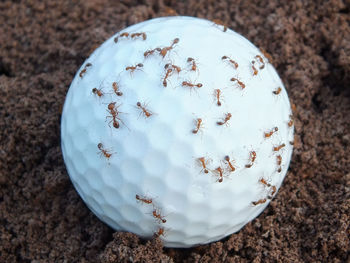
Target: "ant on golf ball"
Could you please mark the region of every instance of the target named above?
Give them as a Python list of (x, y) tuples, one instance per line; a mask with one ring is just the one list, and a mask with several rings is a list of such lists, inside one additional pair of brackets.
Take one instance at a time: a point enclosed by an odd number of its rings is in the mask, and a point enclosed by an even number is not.
[(120, 120), (122, 122), (120, 118), (118, 116), (119, 113), (122, 113), (118, 111), (118, 108), (122, 105), (117, 105), (116, 107), (116, 102), (112, 102), (108, 104), (108, 109), (107, 111), (112, 115), (110, 116), (106, 116), (113, 119), (110, 121), (113, 122), (113, 127), (115, 128), (119, 128), (120, 126), (118, 120)]
[(238, 64), (237, 62), (233, 60), (229, 57), (228, 56), (224, 56), (221, 58), (224, 62), (226, 60), (227, 61), (234, 66), (235, 69), (237, 69), (239, 65)]
[(273, 90), (273, 94), (277, 95), (280, 94), (281, 90), (282, 91), (281, 87), (278, 87), (274, 92)]
[(81, 72), (79, 74), (80, 78), (84, 78), (83, 77), (87, 71), (87, 68), (93, 65), (91, 63), (87, 63), (84, 68), (85, 69), (81, 70)]
[(229, 79), (234, 82), (235, 81), (237, 81), (238, 85), (240, 86), (242, 90), (245, 88), (245, 84), (241, 81), (239, 79), (232, 77), (234, 78)]
[(253, 165), (256, 159), (256, 155), (257, 156), (255, 151), (252, 151), (248, 154), (250, 155), (249, 159), (250, 163), (245, 165), (246, 168), (251, 168)]
[(211, 21), (215, 24), (213, 25), (219, 26), (223, 26), (223, 32), (226, 32), (228, 28), (228, 27), (224, 22), (219, 19), (215, 19)]
[(219, 89), (215, 89), (214, 91), (214, 95), (216, 99), (217, 103), (215, 103), (219, 106), (223, 105), (222, 104), (220, 100), (220, 99), (222, 96), (222, 91)]
[(123, 33), (118, 36), (114, 38), (114, 42), (117, 43), (119, 39), (120, 38), (124, 37), (125, 38), (129, 38), (129, 33), (125, 32)]
[(194, 134), (197, 134), (199, 130), (203, 127), (203, 123), (201, 118), (198, 118), (195, 120), (196, 124), (196, 128), (192, 130), (193, 135)]
[(274, 133), (278, 131), (278, 127), (274, 127), (271, 131), (267, 132), (264, 132), (264, 138), (268, 138), (272, 136)]
[(102, 91), (102, 89), (93, 88), (92, 91), (93, 93), (99, 97), (102, 97), (104, 95)]
[(197, 69), (197, 65), (194, 59), (190, 57), (187, 59), (188, 64), (189, 63), (190, 63), (191, 69), (192, 71), (196, 71)]
[(261, 199), (257, 201), (253, 201), (252, 204), (255, 206), (259, 204), (262, 204), (266, 202), (267, 201), (264, 197), (264, 199)]
[(113, 82), (112, 85), (112, 87), (114, 91), (117, 96), (122, 96), (123, 94), (120, 90), (119, 92), (119, 87), (117, 83), (118, 82)]
[(149, 198), (149, 199), (145, 197), (141, 197), (141, 196), (136, 194), (136, 198), (137, 200), (146, 204), (152, 204), (153, 200)]
[(230, 172), (234, 172), (236, 168), (235, 169), (234, 165), (231, 163), (230, 158), (228, 155), (224, 157), (224, 159), (227, 163), (229, 167), (230, 171)]
[(187, 81), (183, 81), (182, 84), (183, 87), (187, 87), (191, 88), (191, 89), (195, 87), (200, 88), (203, 86), (201, 83), (194, 84)]
[(140, 33), (135, 33), (131, 34), (131, 38), (134, 39), (138, 37), (142, 37), (143, 40), (146, 40), (147, 36), (146, 33), (142, 32)]
[(231, 113), (226, 113), (225, 115), (225, 119), (224, 117), (223, 121), (219, 121), (218, 120), (217, 125), (222, 125), (227, 124), (230, 119), (231, 119), (232, 115)]
[(102, 143), (99, 143), (97, 146), (100, 151), (99, 154), (104, 156), (105, 157), (109, 160), (109, 159), (112, 155), (113, 154), (108, 151), (109, 150), (104, 149), (104, 147)]
[(154, 209), (152, 212), (153, 217), (155, 218), (158, 223), (166, 223), (166, 219), (164, 219), (164, 215), (163, 217), (158, 209)]
[(273, 151), (277, 152), (278, 151), (282, 149), (282, 148), (286, 146), (285, 143), (282, 144), (278, 146), (274, 146), (273, 149)]
[(141, 63), (136, 64), (138, 65), (133, 66), (129, 66), (125, 68), (126, 71), (130, 71), (130, 73), (133, 73), (134, 71), (143, 67), (143, 64)]
[(137, 106), (141, 111), (140, 115), (141, 114), (143, 113), (143, 115), (147, 118), (148, 118), (154, 114), (150, 111), (146, 109), (147, 105), (148, 104), (143, 103), (142, 105), (141, 102), (137, 102), (136, 104)]
[(197, 159), (200, 165), (203, 169), (201, 169), (205, 172), (203, 173), (209, 173), (208, 168), (207, 170), (207, 166), (210, 162), (210, 159), (206, 159), (205, 157), (201, 157)]

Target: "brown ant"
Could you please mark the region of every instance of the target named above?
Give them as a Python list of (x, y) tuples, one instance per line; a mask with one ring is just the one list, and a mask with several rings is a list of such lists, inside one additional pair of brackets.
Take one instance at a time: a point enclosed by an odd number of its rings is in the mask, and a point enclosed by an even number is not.
[(273, 94), (277, 95), (280, 94), (281, 90), (282, 91), (281, 87), (278, 87), (274, 92), (273, 90)]
[(252, 204), (255, 206), (259, 204), (262, 204), (266, 202), (268, 200), (264, 199), (261, 199), (257, 201), (253, 201)]
[(285, 148), (285, 144), (284, 143), (278, 146), (273, 147), (273, 151), (278, 151), (282, 149), (284, 146)]
[(268, 138), (272, 136), (274, 133), (278, 131), (278, 127), (274, 127), (271, 131), (267, 132), (264, 132), (264, 138)]
[(119, 88), (117, 82), (113, 82), (112, 85), (114, 91), (117, 96), (122, 96), (123, 94), (123, 93), (119, 91)]
[(181, 71), (181, 67), (171, 64), (167, 63), (169, 64), (167, 64), (163, 67), (166, 69), (171, 68), (177, 72), (178, 73), (182, 72)]
[(218, 181), (219, 183), (223, 182), (223, 171), (221, 167), (218, 167), (214, 170), (215, 172), (219, 177)]
[(174, 70), (170, 68), (169, 67), (166, 71), (165, 77), (163, 79), (163, 86), (166, 87), (167, 87), (167, 79), (173, 71)]
[(264, 50), (265, 49), (260, 48), (260, 52), (264, 55), (265, 58), (267, 58), (267, 60), (271, 62), (272, 61), (272, 57), (269, 53)]
[(122, 113), (118, 111), (118, 109), (121, 105), (116, 106), (116, 102), (112, 102), (108, 104), (108, 112), (112, 115), (110, 116), (106, 116), (113, 119), (110, 121), (113, 122), (113, 127), (115, 128), (119, 128), (120, 126), (118, 120), (122, 121), (121, 120), (118, 116), (119, 113)]
[(294, 141), (290, 141), (290, 143), (289, 141), (290, 145), (294, 146)]
[(140, 115), (141, 114), (143, 113), (143, 115), (147, 118), (148, 118), (154, 114), (150, 111), (146, 109), (147, 105), (148, 104), (143, 103), (142, 105), (141, 102), (137, 102), (136, 104), (137, 106), (141, 111)]
[(165, 47), (161, 49), (159, 53), (160, 53), (160, 55), (164, 58), (166, 56), (167, 52), (173, 49), (174, 45), (178, 43), (179, 42), (179, 38), (175, 38), (172, 43), (169, 47)]
[(255, 63), (255, 61), (252, 61), (252, 64), (253, 76), (256, 76), (258, 74), (258, 70), (256, 69), (254, 65)]
[(191, 69), (192, 71), (196, 71), (197, 69), (197, 65), (194, 59), (190, 57), (187, 59), (187, 62), (191, 64)]
[(259, 68), (259, 69), (263, 69), (265, 66), (265, 64), (263, 59), (260, 55), (256, 55), (255, 58), (258, 59), (261, 64), (262, 64)]
[(164, 228), (159, 228), (157, 232), (153, 234), (155, 235), (154, 236), (158, 238), (158, 237), (163, 236), (164, 236), (164, 230), (165, 232)]
[(276, 156), (277, 161), (277, 165), (280, 166), (282, 162), (282, 157), (283, 156), (280, 155)]
[(228, 28), (226, 24), (222, 21), (219, 19), (214, 19), (211, 21), (215, 24), (213, 25), (222, 26), (223, 26), (223, 32), (226, 32)]
[(238, 64), (238, 63), (227, 56), (223, 56), (222, 59), (222, 60), (226, 60), (233, 65), (235, 69), (237, 69), (239, 65)]
[(102, 89), (93, 88), (92, 91), (93, 93), (99, 97), (101, 97), (105, 94), (102, 92)]
[(245, 84), (243, 82), (236, 78), (231, 78), (231, 81), (237, 81), (238, 85), (242, 88), (242, 91), (245, 87)]
[(207, 166), (210, 162), (210, 159), (207, 159), (206, 161), (205, 157), (201, 157), (197, 159), (201, 167), (202, 165), (203, 169), (201, 169), (205, 172), (203, 173), (207, 173), (209, 172), (207, 168)]
[(294, 123), (293, 116), (292, 115), (288, 116), (290, 117), (290, 119), (288, 123), (288, 127), (292, 127)]
[(83, 77), (87, 71), (87, 68), (93, 65), (91, 63), (87, 63), (84, 68), (85, 69), (81, 70), (81, 72), (79, 74), (80, 78), (84, 78)]
[(121, 38), (122, 37), (129, 38), (129, 33), (125, 32), (123, 33), (118, 36), (114, 38), (114, 42), (117, 43), (120, 37)]
[(192, 130), (193, 135), (194, 134), (197, 134), (199, 130), (203, 127), (203, 123), (201, 118), (197, 118), (195, 122), (196, 122), (196, 128)]
[(102, 155), (109, 160), (109, 159), (112, 155), (114, 153), (110, 153), (108, 150), (104, 149), (104, 147), (102, 143), (98, 143), (98, 145), (97, 146), (100, 151), (99, 153), (102, 157)]
[(222, 125), (227, 124), (230, 119), (231, 119), (232, 115), (231, 113), (226, 113), (225, 115), (225, 119), (224, 117), (223, 121), (219, 121), (218, 120), (217, 125)]
[(147, 199), (149, 198), (142, 197), (136, 194), (136, 198), (137, 200), (146, 204), (152, 204), (153, 200), (151, 199)]
[(235, 167), (233, 165), (230, 160), (230, 158), (228, 155), (224, 157), (224, 160), (227, 162), (230, 169), (230, 172), (234, 172), (235, 171)]
[(250, 164), (246, 164), (245, 167), (247, 168), (251, 168), (253, 165), (256, 159), (256, 153), (255, 151), (251, 151), (249, 154), (250, 154), (249, 160), (250, 162)]
[(158, 223), (166, 223), (166, 219), (163, 218), (165, 217), (161, 215), (159, 210), (158, 209), (154, 209), (152, 212), (153, 217), (155, 218)]
[(272, 185), (274, 186), (271, 186), (272, 192), (271, 190), (271, 195), (268, 196), (268, 199), (272, 199), (277, 190), (276, 186)]
[(215, 89), (214, 91), (214, 95), (216, 98), (218, 107), (219, 106), (223, 105), (222, 104), (220, 100), (220, 99), (222, 96), (222, 91), (219, 89)]
[(147, 36), (146, 33), (142, 32), (140, 33), (135, 33), (131, 34), (131, 38), (133, 38), (133, 39), (138, 37), (142, 37), (143, 40), (146, 40)]
[(139, 68), (142, 68), (143, 66), (143, 64), (141, 63), (136, 64), (138, 65), (133, 66), (129, 66), (125, 68), (126, 71), (130, 70), (130, 73), (132, 73)]
[(190, 87), (191, 89), (195, 87), (200, 88), (203, 86), (201, 83), (194, 84), (187, 81), (183, 81), (182, 84), (183, 87)]
[(151, 55), (155, 53), (153, 52), (157, 52), (156, 51), (160, 53), (161, 51), (161, 49), (160, 48), (156, 48), (154, 49), (145, 51), (144, 53), (144, 57), (146, 58)]
[(271, 184), (267, 183), (265, 179), (263, 178), (262, 177), (259, 181), (259, 182), (268, 187), (271, 187)]

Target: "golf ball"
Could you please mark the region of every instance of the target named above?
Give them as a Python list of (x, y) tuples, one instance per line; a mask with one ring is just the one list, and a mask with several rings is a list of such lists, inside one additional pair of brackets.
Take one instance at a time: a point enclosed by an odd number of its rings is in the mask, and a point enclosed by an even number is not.
[(220, 23), (191, 17), (166, 17), (153, 19), (129, 27), (113, 36), (95, 50), (78, 71), (69, 89), (64, 106), (61, 123), (62, 152), (68, 173), (74, 186), (88, 207), (103, 221), (117, 231), (130, 231), (144, 238), (160, 237), (166, 247), (189, 247), (216, 241), (237, 231), (260, 214), (276, 194), (287, 172), (293, 148), (293, 124), (292, 113), (287, 93), (271, 62), (271, 58), (243, 37)]

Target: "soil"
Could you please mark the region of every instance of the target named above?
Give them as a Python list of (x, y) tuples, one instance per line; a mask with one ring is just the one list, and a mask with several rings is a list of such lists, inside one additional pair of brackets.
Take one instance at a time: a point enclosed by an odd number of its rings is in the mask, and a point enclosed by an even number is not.
[[(350, 262), (350, 35), (350, 0), (303, 0), (289, 1), (271, 0), (247, 1), (208, 0), (198, 1), (153, 0), (96, 1), (92, 0), (56, 1), (0, 1), (0, 232), (0, 262), (219, 262)], [(144, 241), (133, 234), (116, 232), (97, 219), (84, 204), (71, 184), (63, 162), (60, 146), (60, 116), (66, 93), (76, 71), (93, 50), (116, 32), (129, 25), (155, 17), (167, 15), (185, 15), (222, 20), (231, 28), (272, 54), (273, 62), (285, 85), (295, 109), (295, 147), (291, 164), (284, 183), (276, 197), (262, 214), (238, 232), (218, 242), (189, 249), (164, 249), (160, 240)]]

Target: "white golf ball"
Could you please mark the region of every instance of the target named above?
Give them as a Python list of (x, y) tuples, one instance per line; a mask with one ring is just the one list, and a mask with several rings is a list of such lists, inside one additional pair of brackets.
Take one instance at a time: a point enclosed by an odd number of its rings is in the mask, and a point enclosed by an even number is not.
[(201, 19), (189, 17), (168, 17), (149, 20), (129, 27), (110, 38), (90, 56), (77, 73), (70, 87), (63, 109), (61, 128), (62, 150), (68, 173), (75, 187), (86, 204), (100, 219), (116, 230), (133, 232), (144, 238), (159, 236), (167, 247), (189, 247), (218, 240), (237, 231), (261, 213), (275, 195), (287, 171), (292, 153), (293, 125), (290, 105), (286, 91), (277, 73), (265, 55), (245, 38), (222, 25)]

